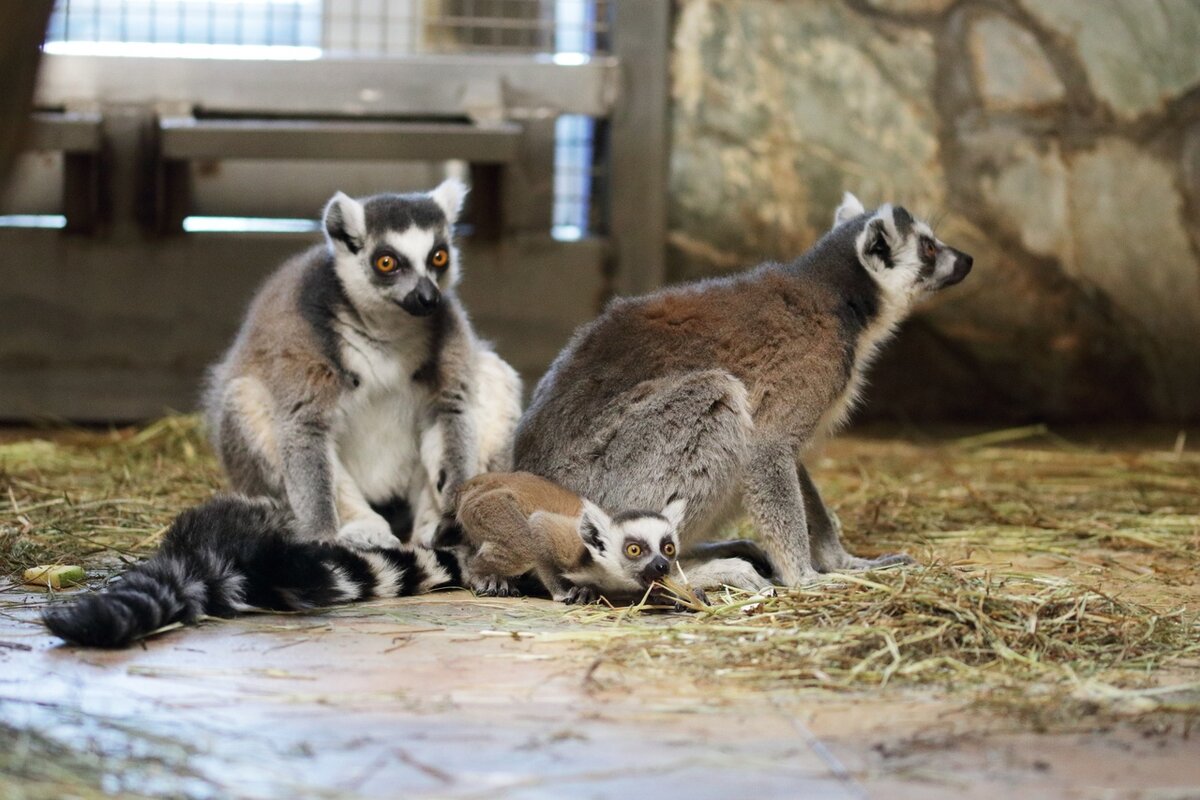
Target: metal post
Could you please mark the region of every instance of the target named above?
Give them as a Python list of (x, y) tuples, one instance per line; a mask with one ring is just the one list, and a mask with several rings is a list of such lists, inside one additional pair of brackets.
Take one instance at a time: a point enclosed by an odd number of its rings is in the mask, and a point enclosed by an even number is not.
[(611, 119), (611, 171), (608, 197), (610, 228), (617, 262), (615, 291), (624, 295), (643, 293), (663, 285), (665, 277), (666, 195), (669, 150), (668, 133), (668, 71), (671, 4), (668, 0), (616, 0), (613, 24), (613, 54), (619, 59), (621, 74), (621, 96)]

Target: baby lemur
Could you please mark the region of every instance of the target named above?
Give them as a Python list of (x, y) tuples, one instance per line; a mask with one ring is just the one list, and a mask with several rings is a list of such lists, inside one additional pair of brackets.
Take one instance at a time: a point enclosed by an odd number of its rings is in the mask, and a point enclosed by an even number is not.
[(571, 603), (589, 603), (602, 596), (614, 601), (643, 595), (653, 582), (668, 575), (678, 555), (677, 527), (683, 517), (684, 503), (680, 500), (669, 500), (661, 511), (625, 511), (611, 517), (593, 503), (545, 479), (530, 473), (484, 474), (462, 483), (447, 499), (445, 517), (434, 542), (437, 548), (458, 547), (466, 551), (464, 562), (466, 579), (479, 594), (510, 594), (510, 580), (532, 572), (555, 600)]
[[(381, 194), (358, 201), (337, 192), (324, 211), (325, 243), (291, 259), (269, 278), (254, 299), (234, 344), (212, 371), (204, 403), (211, 439), (234, 490), (250, 495), (265, 495), (286, 502), (294, 513), (299, 536), (312, 541), (339, 540), (357, 546), (395, 546), (411, 532), (413, 514), (435, 526), (439, 515), (425, 507), (439, 502), (439, 493), (482, 471), (508, 468), (512, 434), (520, 409), (521, 382), (513, 369), (476, 337), (454, 290), (461, 272), (452, 230), (467, 188), (450, 179), (427, 194)], [(422, 464), (422, 447), (437, 460), (432, 469)]]
[[(544, 476), (606, 507), (616, 503), (656, 509), (674, 495), (687, 501), (680, 534), (685, 546), (721, 521), (738, 495), (764, 538), (764, 546), (783, 583), (794, 586), (820, 572), (880, 566), (910, 560), (901, 554), (872, 559), (855, 558), (844, 549), (836, 519), (826, 508), (800, 459), (812, 445), (843, 423), (857, 399), (866, 368), (917, 299), (962, 281), (971, 269), (972, 257), (940, 242), (928, 227), (902, 208), (886, 205), (870, 213), (849, 193), (835, 215), (834, 228), (791, 264), (767, 263), (739, 275), (668, 288), (645, 297), (614, 300), (598, 319), (579, 329), (537, 387), (516, 432), (515, 467)], [(707, 589), (703, 565), (688, 572), (694, 584)]]

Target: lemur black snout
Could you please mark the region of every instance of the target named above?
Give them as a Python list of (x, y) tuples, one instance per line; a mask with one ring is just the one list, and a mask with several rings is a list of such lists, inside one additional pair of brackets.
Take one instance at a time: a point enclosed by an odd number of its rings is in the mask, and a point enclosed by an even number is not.
[(437, 287), (428, 278), (422, 277), (415, 288), (405, 297), (401, 304), (408, 312), (418, 316), (424, 316), (433, 312), (440, 303), (440, 293)]
[(968, 254), (956, 251), (956, 257), (952, 273), (942, 286), (950, 286), (961, 282), (971, 270), (973, 265), (973, 257)]
[(656, 556), (642, 571), (643, 580), (647, 583), (658, 578), (666, 576), (670, 569), (670, 562), (662, 556)]

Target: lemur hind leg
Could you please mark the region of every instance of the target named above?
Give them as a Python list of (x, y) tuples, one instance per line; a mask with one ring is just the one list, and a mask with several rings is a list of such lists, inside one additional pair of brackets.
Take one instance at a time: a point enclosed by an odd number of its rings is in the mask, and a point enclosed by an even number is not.
[(781, 584), (793, 586), (813, 580), (817, 575), (810, 546), (808, 519), (798, 477), (792, 444), (784, 438), (768, 438), (754, 442), (745, 471), (743, 501), (748, 513), (763, 537), (763, 547), (778, 571)]
[(275, 423), (271, 412), (269, 396), (260, 382), (251, 377), (232, 380), (219, 396), (213, 396), (206, 421), (210, 429), (209, 435), (233, 490), (248, 496), (268, 496), (281, 500), (285, 499), (280, 455), (275, 434)]
[(527, 520), (511, 494), (504, 491), (495, 491), (460, 509), (459, 523), (467, 530), (487, 529), (492, 532), (492, 541), (483, 542), (466, 562), (467, 582), (474, 591), (484, 596), (509, 596), (519, 594), (514, 580), (535, 566), (524, 545), (531, 536)]
[(493, 543), (487, 541), (466, 561), (467, 584), (477, 595), (501, 597), (516, 596), (520, 594), (515, 585), (515, 581), (507, 574), (512, 568), (510, 553)]
[(804, 465), (797, 461), (796, 469), (807, 518), (809, 539), (814, 565), (819, 572), (828, 572), (842, 570), (874, 569), (889, 566), (915, 563), (907, 554), (890, 554), (871, 559), (855, 557), (846, 550), (841, 539), (841, 527), (836, 517), (826, 506)]
[(328, 423), (311, 402), (299, 405), (288, 415), (278, 414), (264, 385), (254, 376), (231, 380), (221, 394), (212, 396), (208, 423), (215, 428), (211, 435), (233, 490), (249, 496), (269, 496), (289, 504), (295, 514), (297, 535), (308, 540), (332, 540), (338, 532), (338, 511), (334, 499), (336, 477), (328, 444)]
[(679, 528), (681, 540), (694, 539), (712, 524), (737, 486), (752, 426), (744, 384), (724, 370), (705, 370), (648, 380), (633, 387), (608, 405), (593, 427), (594, 434), (573, 452), (569, 461), (546, 465), (546, 475), (607, 509), (660, 509), (673, 498), (686, 500), (686, 516)]

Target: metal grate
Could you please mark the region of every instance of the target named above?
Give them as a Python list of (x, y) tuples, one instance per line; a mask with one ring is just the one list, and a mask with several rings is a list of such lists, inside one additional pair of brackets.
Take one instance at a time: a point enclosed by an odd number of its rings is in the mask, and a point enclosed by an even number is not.
[(216, 0), (60, 0), (52, 16), (46, 42), (239, 45), (307, 47), (320, 46), (322, 0), (246, 0), (239, 2)]
[(60, 0), (50, 23), (47, 42), (73, 42), (317, 48), (330, 55), (378, 56), (423, 53), (496, 52), (592, 55), (609, 51), (611, 0)]
[[(249, 58), (314, 58), (325, 55), (371, 58), (428, 53), (484, 53), (549, 54), (562, 63), (577, 63), (610, 50), (610, 20), (614, 0), (58, 0), (48, 31), (46, 51), (114, 55), (199, 56)], [(598, 216), (604, 204), (596, 201), (604, 187), (605, 163), (596, 156), (597, 121), (587, 117), (565, 116), (557, 120), (552, 231), (558, 238), (574, 239), (605, 228)]]
[(604, 230), (602, 221), (592, 218), (595, 212), (604, 206), (597, 201), (606, 171), (602, 162), (598, 163), (595, 157), (597, 152), (595, 137), (597, 122), (590, 117), (569, 115), (561, 117), (556, 121), (553, 218), (553, 234), (560, 239), (577, 239), (589, 232)]

